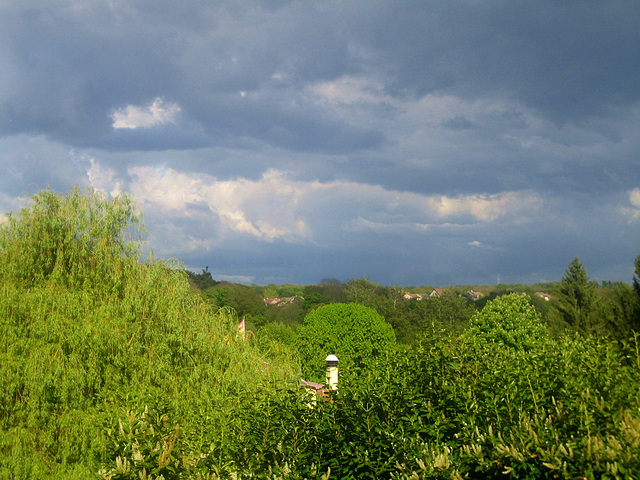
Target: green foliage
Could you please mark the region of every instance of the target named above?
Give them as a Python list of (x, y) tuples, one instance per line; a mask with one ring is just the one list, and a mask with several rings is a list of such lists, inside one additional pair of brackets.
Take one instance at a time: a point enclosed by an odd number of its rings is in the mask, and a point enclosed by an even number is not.
[(301, 285), (287, 284), (278, 285), (270, 284), (263, 286), (252, 284), (250, 287), (262, 298), (270, 298), (293, 297), (303, 297), (306, 287)]
[(349, 367), (365, 367), (375, 358), (385, 353), (395, 342), (395, 336), (392, 327), (378, 314), (372, 309), (355, 303), (326, 305), (310, 312), (305, 318), (304, 324), (298, 328), (298, 349), (303, 365), (303, 371), (311, 378), (322, 378), (317, 375), (324, 373), (324, 360), (328, 354), (337, 355), (342, 365)]
[(332, 303), (330, 298), (320, 293), (311, 293), (306, 295), (302, 303), (302, 306), (307, 312), (315, 307), (320, 306), (327, 304)]
[(132, 267), (132, 259), (137, 261), (141, 251), (140, 244), (132, 234), (143, 231), (141, 217), (133, 203), (124, 195), (111, 200), (90, 188), (83, 192), (76, 187), (66, 195), (60, 196), (49, 190), (45, 190), (31, 197), (32, 204), (14, 215), (8, 214), (8, 223), (0, 228), (0, 274), (5, 280), (19, 283), (27, 287), (42, 286), (47, 283), (73, 288), (98, 288), (103, 291), (118, 293)]
[(542, 343), (527, 351), (498, 346), (491, 350), (479, 351), (471, 345), (446, 339), (417, 349), (398, 348), (395, 353), (381, 358), (365, 371), (341, 368), (340, 388), (327, 399), (319, 398), (311, 408), (302, 394), (291, 391), (265, 392), (253, 399), (255, 408), (237, 412), (239, 439), (234, 451), (244, 452), (234, 463), (245, 466), (247, 474), (260, 471), (267, 478), (316, 478), (328, 471), (336, 478), (403, 478), (407, 479), (454, 478), (634, 478), (640, 470), (640, 397), (634, 382), (640, 381), (640, 356), (634, 355), (632, 364), (627, 364), (613, 345), (588, 337), (576, 336)]
[(226, 282), (218, 282), (215, 286), (204, 291), (203, 296), (210, 301), (217, 307), (228, 307), (233, 309), (239, 317), (244, 317), (254, 325), (261, 325), (265, 323), (265, 314), (266, 308), (261, 296), (253, 289), (245, 285)]
[(461, 333), (466, 327), (469, 321), (476, 312), (476, 309), (473, 303), (461, 297), (450, 296), (435, 298), (428, 298), (418, 302), (412, 302), (410, 306), (411, 321), (416, 327), (418, 332), (422, 332), (438, 330), (444, 330), (455, 333)]
[(271, 322), (259, 328), (259, 329), (256, 335), (258, 342), (262, 345), (267, 346), (274, 342), (293, 347), (295, 346), (297, 336), (295, 328), (291, 326), (278, 322)]
[[(322, 303), (344, 303), (348, 301), (345, 292), (345, 286), (338, 281), (328, 280), (324, 280), (319, 284), (306, 286), (302, 294), (306, 300), (309, 297), (316, 296), (323, 299)], [(321, 302), (315, 302), (316, 304)]]
[(635, 267), (633, 279), (633, 288), (636, 295), (635, 298), (635, 312), (633, 324), (633, 328), (636, 332), (640, 332), (640, 255), (638, 255), (633, 263)]
[(576, 256), (569, 264), (560, 282), (557, 286), (555, 291), (558, 301), (556, 305), (564, 321), (572, 328), (584, 332), (590, 332), (592, 329), (592, 314), (595, 301), (595, 284), (589, 281), (586, 269)]
[[(282, 322), (265, 325), (245, 342), (236, 333), (238, 317), (231, 308), (217, 309), (194, 292), (182, 267), (152, 258), (139, 263), (140, 244), (129, 238), (130, 228), (140, 224), (134, 206), (122, 197), (111, 201), (91, 191), (59, 196), (46, 191), (34, 197), (34, 204), (11, 218), (0, 234), (0, 479), (183, 479), (262, 478), (266, 479), (597, 478), (637, 478), (640, 468), (640, 337), (618, 334), (618, 342), (581, 334), (546, 339), (536, 312), (521, 295), (497, 297), (475, 316), (461, 342), (454, 330), (428, 329), (428, 341), (414, 347), (395, 345), (389, 323), (373, 310), (362, 305), (328, 304), (309, 313), (300, 337)], [(326, 397), (311, 398), (299, 387), (300, 363), (292, 347), (293, 338), (316, 375), (323, 375), (325, 355), (333, 352), (340, 357), (340, 388)], [(466, 311), (463, 303), (415, 303), (419, 316), (436, 325), (462, 321)], [(384, 288), (360, 284), (361, 300), (377, 302), (400, 316), (405, 307)], [(600, 305), (611, 304), (630, 297), (630, 286), (612, 284), (598, 292)], [(105, 275), (102, 282), (92, 268)]]
[(367, 306), (372, 306), (375, 302), (376, 297), (383, 293), (384, 289), (381, 285), (372, 282), (365, 278), (361, 278), (350, 281), (344, 286), (348, 302), (358, 303)]
[(358, 279), (345, 284), (345, 291), (350, 301), (375, 309), (394, 329), (398, 342), (409, 344), (416, 344), (418, 339), (435, 331), (445, 330), (458, 333), (462, 331), (475, 311), (473, 303), (453, 294), (449, 294), (443, 297), (432, 298), (428, 297), (420, 301), (404, 299), (405, 289), (397, 287), (383, 287), (366, 279)]
[(150, 405), (145, 405), (141, 411), (127, 411), (123, 418), (117, 418), (117, 428), (113, 428), (109, 423), (106, 427), (107, 443), (106, 458), (111, 461), (111, 469), (100, 471), (103, 478), (113, 480), (132, 478), (163, 478), (167, 480), (177, 479), (181, 477), (180, 472), (186, 466), (181, 464), (184, 457), (180, 440), (180, 426), (173, 421), (174, 415), (172, 406), (161, 399), (155, 398), (149, 398)]
[(293, 327), (298, 325), (303, 322), (301, 317), (304, 307), (300, 302), (295, 301), (286, 305), (278, 306), (267, 306), (265, 314), (266, 324), (273, 323), (278, 323)]
[(548, 332), (540, 321), (540, 315), (530, 303), (528, 297), (514, 293), (499, 297), (487, 303), (483, 309), (474, 315), (465, 334), (465, 338), (483, 345), (491, 345), (504, 346), (515, 349), (530, 350), (538, 345), (548, 337)]
[(631, 330), (638, 330), (639, 323), (636, 315), (638, 306), (637, 299), (631, 285), (620, 282), (609, 282), (607, 286), (597, 289), (594, 310), (594, 317), (596, 320), (592, 325), (592, 330), (600, 336), (606, 336), (623, 340), (627, 338)]
[[(129, 245), (125, 240), (129, 226), (122, 211), (122, 199), (108, 200), (90, 191), (87, 198), (75, 192), (59, 197), (48, 191), (34, 197), (34, 205), (15, 215), (2, 231), (2, 273), (0, 280), (0, 478), (92, 478), (99, 469), (118, 478), (139, 478), (143, 470), (153, 479), (153, 468), (167, 479), (170, 469), (196, 471), (221, 449), (219, 438), (228, 426), (228, 412), (236, 408), (239, 400), (276, 381), (287, 382), (300, 377), (289, 351), (271, 349), (267, 354), (236, 336), (237, 316), (230, 310), (216, 310), (192, 292), (183, 269), (152, 259), (141, 265), (136, 257), (141, 245)], [(169, 464), (166, 450), (155, 445), (173, 441), (171, 435), (176, 436)], [(137, 425), (121, 434), (119, 425)], [(161, 413), (166, 406), (169, 416), (166, 424)], [(69, 230), (74, 223), (80, 230), (75, 236)], [(44, 270), (35, 269), (36, 263), (52, 266)], [(129, 462), (130, 469), (120, 470), (119, 463)], [(99, 280), (92, 269), (106, 274)], [(40, 236), (26, 235), (32, 230)]]
[(633, 284), (634, 290), (638, 296), (639, 298), (640, 296), (640, 254), (635, 258), (634, 262), (635, 270), (634, 269)]

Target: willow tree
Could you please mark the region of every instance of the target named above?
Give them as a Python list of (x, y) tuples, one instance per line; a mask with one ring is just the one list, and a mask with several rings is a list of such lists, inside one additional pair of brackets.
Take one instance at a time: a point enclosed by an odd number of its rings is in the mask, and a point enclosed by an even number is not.
[(17, 282), (27, 287), (40, 286), (49, 283), (72, 288), (98, 288), (106, 290), (117, 289), (122, 283), (124, 274), (138, 261), (141, 251), (141, 235), (144, 231), (141, 216), (133, 202), (124, 194), (112, 199), (90, 188), (84, 191), (75, 187), (65, 195), (60, 195), (48, 189), (31, 196), (31, 204), (14, 214), (8, 214), (4, 225), (0, 230), (0, 272), (5, 280)]
[(142, 222), (135, 204), (125, 195), (112, 199), (93, 190), (75, 188), (65, 195), (46, 190), (33, 196), (29, 205), (0, 223), (0, 478), (196, 478), (185, 471), (220, 461), (233, 420), (231, 414), (251, 400), (258, 389), (299, 378), (299, 372), (287, 354), (275, 350), (267, 355), (236, 335), (238, 319), (232, 310), (217, 310), (192, 291), (183, 268), (175, 263), (152, 258), (140, 262)]

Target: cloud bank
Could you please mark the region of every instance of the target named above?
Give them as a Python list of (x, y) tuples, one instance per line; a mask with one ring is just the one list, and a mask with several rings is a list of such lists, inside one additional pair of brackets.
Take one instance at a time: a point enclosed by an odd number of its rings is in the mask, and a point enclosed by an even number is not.
[(313, 283), (324, 277), (350, 278), (363, 275), (384, 284), (433, 285), (505, 282), (558, 280), (568, 262), (578, 254), (595, 279), (630, 281), (638, 248), (640, 199), (640, 48), (640, 3), (616, 0), (597, 2), (422, 1), (326, 2), (261, 1), (216, 3), (126, 2), (59, 0), (55, 2), (3, 2), (0, 7), (0, 144), (1, 150), (0, 211), (13, 210), (30, 194), (48, 186), (63, 192), (75, 184), (91, 185), (113, 195), (127, 192), (142, 206), (150, 232), (149, 244), (161, 255), (178, 258), (195, 271), (207, 265), (221, 278), (241, 278), (247, 281)]

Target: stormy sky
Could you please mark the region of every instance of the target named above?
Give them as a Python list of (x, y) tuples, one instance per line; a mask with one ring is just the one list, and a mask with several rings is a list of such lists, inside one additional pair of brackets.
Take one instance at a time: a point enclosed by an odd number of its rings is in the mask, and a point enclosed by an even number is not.
[(17, 209), (43, 187), (66, 193), (73, 185), (90, 186), (109, 195), (130, 194), (144, 214), (149, 245), (159, 257), (177, 259), (196, 273), (208, 266), (215, 279), (262, 284), (314, 284), (325, 278), (349, 279), (365, 277), (384, 285), (446, 285), (558, 281), (572, 257), (579, 256), (593, 280), (632, 281), (634, 259), (640, 252), (640, 1), (569, 1), (453, 0), (443, 1), (279, 0), (209, 1), (141, 0), (0, 0), (0, 213)]

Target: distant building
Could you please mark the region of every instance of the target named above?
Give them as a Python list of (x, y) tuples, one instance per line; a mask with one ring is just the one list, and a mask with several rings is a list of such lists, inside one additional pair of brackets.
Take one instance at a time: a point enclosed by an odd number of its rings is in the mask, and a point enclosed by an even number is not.
[(480, 292), (477, 292), (470, 290), (466, 292), (466, 296), (472, 300), (472, 301), (476, 301), (480, 300), (485, 295)]
[(441, 288), (434, 288), (434, 289), (429, 295), (429, 297), (434, 298), (438, 298), (443, 296), (444, 294), (444, 290)]
[(423, 293), (414, 293), (404, 292), (404, 293), (403, 297), (408, 300), (413, 300), (420, 301), (424, 299), (425, 298), (429, 297), (429, 294)]
[(325, 384), (319, 383), (304, 380), (300, 380), (301, 384), (308, 393), (314, 395), (325, 397), (329, 396), (329, 391)]
[(548, 294), (543, 292), (536, 292), (535, 294), (541, 297), (546, 301), (550, 301), (551, 297), (552, 296)]
[(326, 384), (308, 381), (304, 380), (300, 380), (301, 385), (305, 390), (308, 396), (308, 407), (315, 407), (317, 398), (324, 398), (329, 397), (330, 390), (334, 391), (338, 389), (338, 358), (334, 355), (328, 355), (325, 360), (326, 364)]
[(300, 303), (300, 300), (303, 300), (303, 298), (294, 296), (292, 297), (283, 297), (263, 298), (263, 302), (267, 305), (272, 306), (283, 306), (294, 303)]

